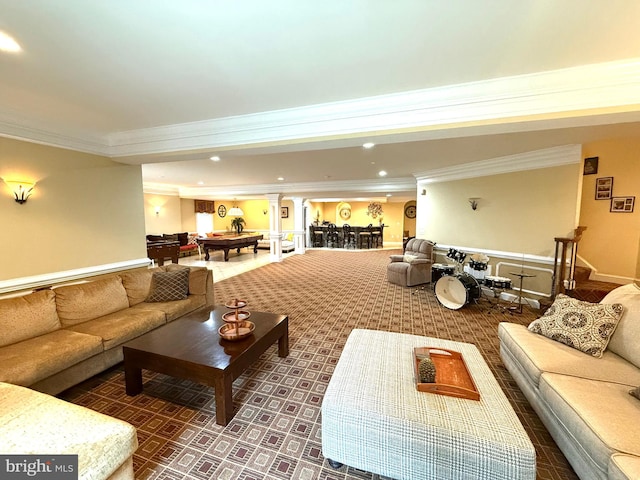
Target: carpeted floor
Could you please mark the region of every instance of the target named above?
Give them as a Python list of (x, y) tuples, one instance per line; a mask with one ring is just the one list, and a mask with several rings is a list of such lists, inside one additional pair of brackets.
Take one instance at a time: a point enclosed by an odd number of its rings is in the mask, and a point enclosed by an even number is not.
[(320, 411), (323, 395), (347, 337), (353, 328), (366, 328), (436, 337), (473, 343), (479, 348), (516, 411), (536, 448), (538, 479), (576, 479), (575, 474), (501, 363), (496, 328), (500, 320), (528, 324), (537, 314), (526, 309), (522, 315), (509, 315), (497, 310), (487, 311), (488, 304), (469, 305), (459, 310), (448, 310), (440, 305), (430, 289), (418, 290), (389, 284), (386, 280), (386, 268), (391, 251), (354, 252), (309, 250), (305, 255), (297, 255), (214, 284), (217, 304), (231, 298), (247, 298), (249, 310), (280, 313), (289, 315), (290, 356), (279, 359), (274, 345), (234, 383), (235, 418), (225, 428), (215, 424), (214, 392), (207, 387), (152, 372), (144, 372), (144, 393), (130, 398), (124, 393), (124, 376), (120, 365), (66, 392), (63, 396), (67, 400), (127, 421), (137, 427), (140, 446), (133, 459), (137, 479), (378, 479), (377, 475), (345, 467), (335, 470), (328, 466), (321, 453)]

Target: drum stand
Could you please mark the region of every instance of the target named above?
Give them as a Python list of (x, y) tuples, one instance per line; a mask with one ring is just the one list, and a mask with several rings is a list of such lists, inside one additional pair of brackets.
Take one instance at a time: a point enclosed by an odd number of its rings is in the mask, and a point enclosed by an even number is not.
[(481, 286), (482, 294), (490, 304), (490, 307), (486, 311), (486, 313), (490, 313), (494, 310), (502, 310), (502, 313), (509, 311), (507, 306), (501, 303), (501, 294), (508, 289), (503, 288), (491, 287), (485, 287), (493, 292), (493, 298), (497, 299), (493, 302), (488, 295), (484, 291)]
[(516, 276), (520, 278), (520, 284), (518, 292), (517, 300), (518, 306), (514, 306), (512, 305), (516, 299), (511, 300), (510, 305), (508, 308), (509, 312), (513, 314), (514, 313), (522, 314), (523, 312), (522, 301), (524, 297), (525, 302), (529, 305), (528, 299), (522, 295), (523, 289), (523, 284), (524, 278), (532, 278), (536, 276), (536, 275), (527, 274), (523, 272), (510, 272), (510, 274)]

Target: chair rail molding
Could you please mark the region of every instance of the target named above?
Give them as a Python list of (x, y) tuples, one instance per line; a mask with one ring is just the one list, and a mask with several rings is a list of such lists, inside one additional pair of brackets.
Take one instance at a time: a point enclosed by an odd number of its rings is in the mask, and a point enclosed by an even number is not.
[(150, 263), (149, 258), (142, 258), (132, 260), (70, 270), (5, 280), (0, 281), (0, 294), (21, 291), (28, 289), (43, 287), (77, 280), (81, 280), (89, 277), (122, 271), (136, 268), (147, 267)]

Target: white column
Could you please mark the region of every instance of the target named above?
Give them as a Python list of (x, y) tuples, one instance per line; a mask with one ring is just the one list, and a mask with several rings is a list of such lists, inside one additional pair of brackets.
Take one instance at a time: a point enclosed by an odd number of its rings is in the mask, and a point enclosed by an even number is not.
[(273, 263), (282, 261), (282, 235), (281, 204), (282, 194), (266, 194), (269, 201), (269, 212), (270, 234), (270, 261)]
[(294, 236), (295, 254), (305, 254), (305, 235), (306, 229), (304, 223), (304, 199), (300, 197), (294, 197), (292, 198), (294, 205)]

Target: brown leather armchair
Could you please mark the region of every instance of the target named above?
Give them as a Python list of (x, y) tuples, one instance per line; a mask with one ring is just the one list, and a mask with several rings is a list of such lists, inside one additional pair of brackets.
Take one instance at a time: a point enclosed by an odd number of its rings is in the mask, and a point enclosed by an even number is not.
[(433, 263), (433, 248), (436, 243), (423, 239), (413, 238), (408, 241), (403, 255), (390, 255), (391, 262), (387, 266), (387, 280), (391, 283), (403, 286), (413, 286), (430, 283), (431, 279), (431, 267)]

